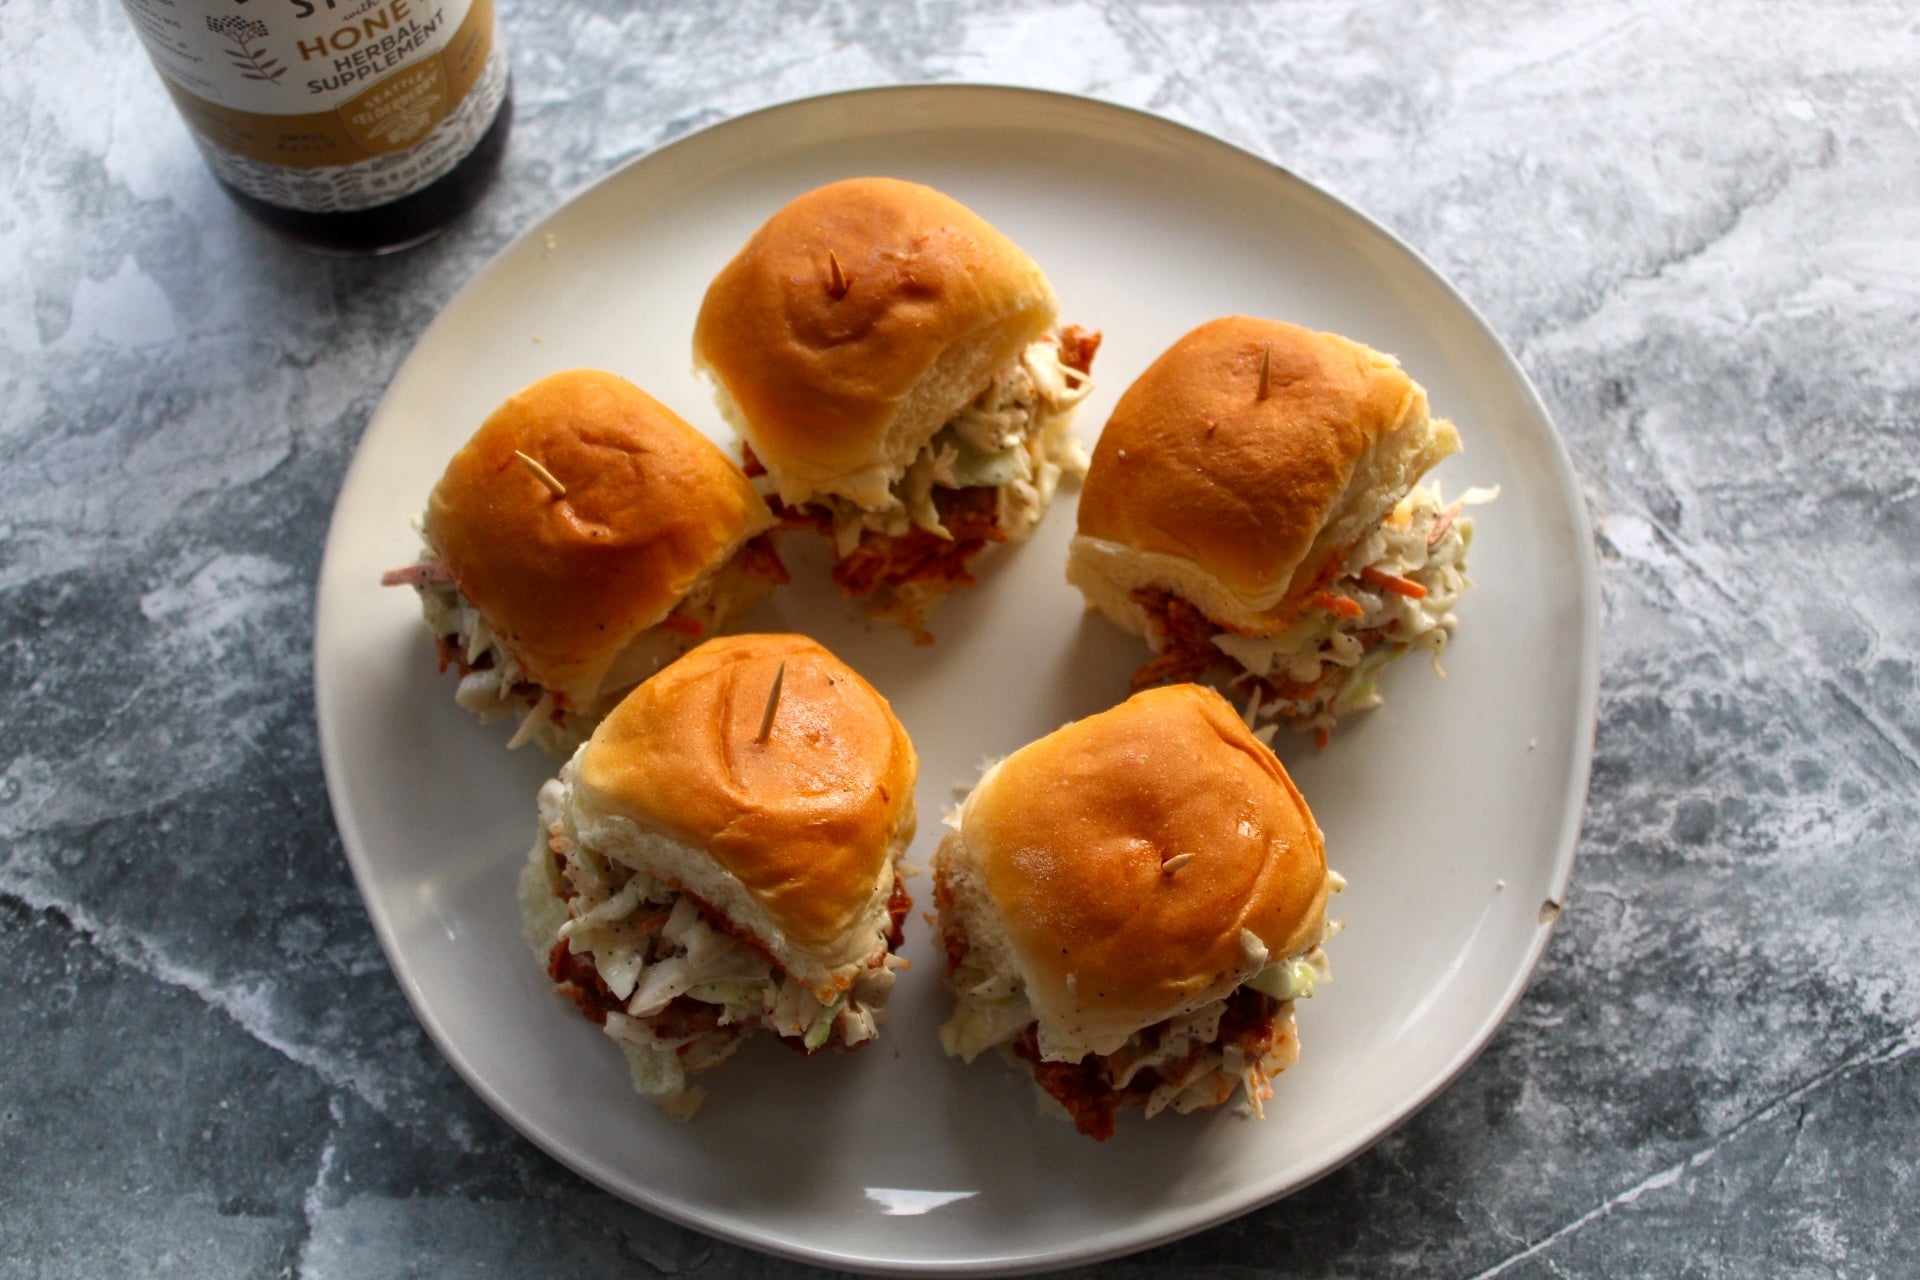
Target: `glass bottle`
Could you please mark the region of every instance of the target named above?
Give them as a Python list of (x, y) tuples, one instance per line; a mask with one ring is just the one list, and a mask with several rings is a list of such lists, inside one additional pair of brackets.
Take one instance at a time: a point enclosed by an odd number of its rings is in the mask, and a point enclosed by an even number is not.
[(510, 75), (491, 0), (122, 0), (135, 27), (221, 186), (248, 214), (309, 247), (344, 252), (385, 252), (425, 240), (475, 203), (497, 170), (511, 124)]

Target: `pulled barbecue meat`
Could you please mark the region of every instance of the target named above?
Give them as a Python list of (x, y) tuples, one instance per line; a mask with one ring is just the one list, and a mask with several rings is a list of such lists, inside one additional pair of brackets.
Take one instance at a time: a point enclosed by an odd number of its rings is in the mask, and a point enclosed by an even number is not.
[(786, 585), (792, 580), (768, 533), (762, 533), (746, 541), (736, 554), (744, 569), (751, 575), (762, 579), (772, 586)]
[[(918, 525), (897, 536), (867, 528), (855, 548), (836, 563), (831, 576), (848, 595), (860, 596), (899, 590), (916, 583), (931, 582), (949, 586), (974, 584), (968, 563), (989, 545), (1008, 540), (999, 522), (1000, 491), (992, 486), (949, 487), (936, 485), (929, 496), (947, 537)], [(1070, 324), (1060, 330), (1056, 338), (1061, 366), (1087, 376), (1102, 340), (1102, 333)], [(810, 503), (790, 507), (772, 494), (766, 499), (784, 528), (813, 530), (831, 542), (837, 537), (833, 512), (827, 507)], [(765, 477), (769, 471), (744, 440), (741, 445), (743, 471), (750, 479)]]
[[(604, 982), (591, 954), (572, 952), (566, 939), (559, 939), (548, 951), (547, 973), (558, 993), (573, 1002), (590, 1022), (604, 1026), (610, 1013), (626, 1013), (626, 1002), (615, 996)], [(673, 998), (660, 1012), (646, 1019), (656, 1036), (671, 1040), (690, 1039), (719, 1029), (724, 1007), (683, 994)], [(897, 953), (904, 942), (904, 922), (914, 904), (903, 877), (897, 875), (888, 903), (889, 929), (886, 935), (887, 951)], [(771, 961), (771, 955), (755, 936), (741, 929), (704, 902), (694, 899), (708, 925), (743, 940)], [(799, 1038), (776, 1033), (776, 1037), (804, 1054), (812, 1055)], [(563, 876), (558, 894), (563, 899), (571, 898), (574, 892)], [(833, 1047), (844, 1052), (849, 1047), (836, 1043)]]
[(1103, 336), (1101, 332), (1089, 330), (1076, 325), (1066, 325), (1061, 330), (1059, 336), (1060, 359), (1062, 364), (1084, 375), (1090, 374), (1091, 364), (1101, 344)]
[[(570, 953), (566, 940), (557, 941), (549, 953), (548, 973), (558, 992), (573, 1001), (587, 1019), (604, 1027), (610, 1013), (624, 1013), (624, 1004), (606, 986), (590, 956)], [(683, 995), (674, 997), (661, 1011), (647, 1019), (651, 1030), (664, 1041), (689, 1041), (718, 1032), (733, 1038), (741, 1032), (736, 1028), (723, 1028), (720, 1023), (722, 1007)], [(689, 1046), (683, 1044), (676, 1052), (684, 1054)]]
[(904, 942), (904, 921), (911, 912), (913, 901), (906, 887), (904, 876), (896, 874), (892, 891), (888, 902), (889, 928), (885, 938), (889, 952), (898, 952)]
[[(1227, 630), (1188, 601), (1161, 588), (1141, 588), (1130, 593), (1130, 598), (1146, 612), (1150, 636), (1155, 640), (1156, 656), (1134, 673), (1129, 687), (1132, 693), (1154, 685), (1212, 678), (1244, 688), (1257, 689), (1262, 703), (1280, 699), (1305, 702), (1313, 699), (1346, 675), (1345, 669), (1327, 663), (1315, 679), (1308, 681), (1255, 676), (1214, 644), (1212, 637)], [(1356, 638), (1369, 650), (1386, 638), (1386, 628), (1377, 628), (1357, 633)]]
[[(942, 941), (945, 958), (945, 973), (952, 976), (965, 961), (970, 947), (964, 931), (956, 926), (942, 929)], [(937, 863), (933, 885), (934, 903), (938, 919), (944, 922), (958, 920), (954, 897), (941, 868)]]
[(868, 530), (857, 547), (833, 567), (832, 578), (850, 595), (865, 595), (883, 587), (897, 588), (913, 582), (930, 580), (950, 584), (972, 585), (975, 581), (966, 564), (988, 545), (1007, 539), (997, 520), (997, 491), (992, 487), (978, 486), (956, 489), (936, 488), (930, 497), (950, 537), (945, 538), (917, 526), (898, 538)]
[[(916, 527), (898, 538), (870, 530), (863, 534), (858, 546), (832, 568), (832, 579), (849, 595), (867, 595), (882, 587), (895, 588), (917, 581), (930, 580), (971, 586), (975, 581), (966, 564), (986, 546), (1007, 539), (997, 522), (997, 490), (986, 485), (956, 489), (936, 488), (930, 497), (950, 538)], [(787, 506), (776, 495), (765, 498), (785, 529), (812, 529), (830, 542), (835, 534), (832, 514), (826, 508), (812, 505)], [(742, 443), (743, 471), (752, 479), (768, 473), (749, 445)]]
[[(1040, 1058), (1036, 1026), (1028, 1025), (1010, 1045), (1014, 1054), (1031, 1065), (1038, 1085), (1068, 1110), (1078, 1131), (1098, 1141), (1106, 1141), (1114, 1133), (1116, 1112), (1129, 1107), (1145, 1107), (1156, 1088), (1166, 1079), (1178, 1079), (1208, 1047), (1240, 1046), (1248, 1061), (1258, 1061), (1278, 1040), (1277, 1020), (1284, 1003), (1243, 985), (1229, 995), (1213, 1046), (1197, 1045), (1165, 1074), (1152, 1068), (1140, 1070), (1123, 1088), (1112, 1084), (1114, 1070), (1125, 1065), (1121, 1055), (1089, 1055), (1075, 1062), (1050, 1062)], [(1169, 1024), (1163, 1021), (1136, 1034), (1152, 1044)], [(1125, 1058), (1138, 1058), (1138, 1052), (1130, 1052)]]
[(1244, 669), (1213, 645), (1211, 637), (1221, 629), (1193, 604), (1161, 588), (1141, 588), (1130, 593), (1130, 598), (1146, 612), (1150, 637), (1154, 640), (1157, 656), (1134, 672), (1129, 688), (1132, 693), (1158, 684), (1196, 681), (1210, 675), (1244, 673)]
[(558, 991), (576, 1004), (587, 1019), (599, 1025), (604, 1025), (609, 1013), (624, 1012), (625, 1003), (613, 995), (598, 972), (591, 955), (572, 953), (563, 938), (553, 944), (548, 957), (548, 975)]

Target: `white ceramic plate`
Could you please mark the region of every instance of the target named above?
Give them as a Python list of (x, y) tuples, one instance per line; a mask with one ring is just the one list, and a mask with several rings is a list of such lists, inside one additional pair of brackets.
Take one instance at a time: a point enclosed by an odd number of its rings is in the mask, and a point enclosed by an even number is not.
[[(1516, 363), (1468, 305), (1409, 249), (1349, 207), (1258, 158), (1173, 123), (1090, 101), (1008, 89), (930, 86), (844, 94), (778, 107), (715, 127), (632, 163), (565, 204), (484, 268), (426, 332), (380, 403), (341, 491), (319, 584), (314, 663), (324, 759), (336, 820), (373, 922), (417, 1015), (456, 1068), (509, 1122), (573, 1169), (636, 1204), (718, 1236), (828, 1265), (887, 1272), (1005, 1272), (1112, 1256), (1209, 1225), (1295, 1190), (1347, 1160), (1409, 1116), (1466, 1065), (1519, 995), (1549, 936), (1541, 907), (1567, 886), (1588, 776), (1597, 688), (1597, 596), (1578, 486), (1544, 410)], [(1284, 737), (1278, 747), (1324, 828), (1330, 860), (1352, 883), (1337, 907), (1349, 927), (1331, 948), (1336, 981), (1299, 1008), (1303, 1061), (1279, 1079), (1265, 1124), (1233, 1115), (1128, 1119), (1104, 1146), (1037, 1112), (1027, 1083), (994, 1060), (966, 1068), (941, 1056), (934, 1032), (945, 1011), (931, 931), (916, 912), (891, 1022), (877, 1048), (812, 1061), (757, 1043), (712, 1077), (708, 1107), (690, 1124), (668, 1121), (631, 1093), (617, 1048), (551, 992), (520, 939), (514, 880), (533, 833), (533, 794), (553, 763), (455, 709), (409, 591), (380, 588), (380, 572), (414, 557), (413, 517), (451, 453), (501, 398), (563, 366), (600, 366), (630, 377), (724, 441), (708, 392), (689, 372), (689, 334), (706, 282), (752, 230), (785, 200), (819, 183), (871, 173), (937, 185), (988, 217), (1046, 267), (1069, 319), (1105, 331), (1080, 434), (1091, 442), (1119, 392), (1167, 343), (1206, 318), (1243, 311), (1340, 331), (1397, 354), (1468, 443), (1439, 473), (1447, 488), (1500, 484), (1500, 501), (1478, 511), (1473, 578), (1443, 681), (1415, 658), (1389, 673), (1384, 708), (1344, 725), (1327, 751)], [(1075, 512), (1068, 492), (1031, 543), (993, 559), (980, 586), (942, 607), (932, 648), (863, 624), (829, 587), (819, 557), (795, 556), (796, 584), (749, 619), (754, 629), (811, 632), (877, 684), (914, 736), (922, 760), (916, 861), (930, 858), (954, 784), (974, 779), (979, 763), (1120, 699), (1144, 648), (1084, 611), (1062, 572)]]

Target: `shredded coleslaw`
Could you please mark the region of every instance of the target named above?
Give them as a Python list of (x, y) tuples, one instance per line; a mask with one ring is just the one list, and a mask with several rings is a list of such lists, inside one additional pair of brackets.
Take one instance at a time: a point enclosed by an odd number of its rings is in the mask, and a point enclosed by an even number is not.
[(868, 530), (898, 538), (916, 527), (948, 538), (933, 499), (934, 489), (985, 486), (997, 489), (998, 523), (1010, 541), (1024, 540), (1047, 508), (1063, 476), (1084, 474), (1088, 462), (1083, 446), (1067, 432), (1073, 410), (1091, 390), (1090, 376), (1063, 363), (1058, 334), (1051, 333), (1027, 346), (1018, 362), (996, 374), (988, 386), (937, 433), (891, 487), (887, 506), (871, 510), (835, 495), (818, 495), (809, 502), (831, 513), (836, 555), (850, 555)]
[[(604, 1029), (625, 1051), (637, 1091), (676, 1115), (692, 1114), (704, 1096), (687, 1078), (724, 1060), (758, 1027), (800, 1042), (806, 1050), (861, 1044), (877, 1035), (879, 1017), (905, 961), (882, 947), (848, 989), (827, 1002), (743, 938), (713, 925), (696, 901), (662, 882), (581, 845), (572, 835), (567, 818), (564, 783), (554, 779), (538, 795), (540, 831), (523, 874), (522, 895), (527, 907), (527, 940), (544, 968), (555, 943), (563, 943), (571, 955), (586, 957), (620, 1009), (607, 1012)], [(682, 998), (708, 1007), (711, 1017), (662, 1018)]]
[[(1279, 1002), (1272, 1040), (1265, 1050), (1251, 1059), (1239, 1043), (1218, 1043), (1221, 1020), (1234, 992), (1190, 1012), (1138, 1030), (1118, 1050), (1097, 1059), (1106, 1085), (1125, 1091), (1143, 1072), (1154, 1072), (1155, 1082), (1144, 1107), (1149, 1116), (1169, 1107), (1182, 1113), (1227, 1102), (1237, 1090), (1243, 1095), (1237, 1109), (1261, 1117), (1263, 1100), (1272, 1096), (1269, 1081), (1299, 1058), (1293, 1015), (1293, 1001), (1312, 997), (1318, 985), (1331, 980), (1331, 966), (1323, 947), (1343, 926), (1331, 920), (1314, 946), (1294, 955), (1273, 959), (1241, 984)], [(1014, 1041), (1037, 1020), (1019, 972), (997, 967), (978, 949), (968, 946), (945, 979), (957, 998), (953, 1014), (939, 1031), (944, 1052), (969, 1063), (989, 1049), (997, 1049), (1012, 1062)], [(1328, 871), (1330, 892), (1340, 893), (1347, 883), (1337, 872)]]
[(1347, 556), (1334, 582), (1315, 595), (1293, 623), (1273, 636), (1249, 636), (1224, 631), (1211, 637), (1214, 646), (1266, 686), (1252, 717), (1258, 721), (1284, 720), (1302, 729), (1326, 731), (1342, 716), (1381, 705), (1375, 680), (1390, 660), (1414, 649), (1428, 653), (1435, 666), (1459, 623), (1452, 609), (1471, 584), (1465, 569), (1474, 523), (1462, 509), (1494, 500), (1499, 490), (1472, 488), (1448, 505), (1435, 487), (1416, 486)]
[(427, 626), (458, 653), (463, 673), (455, 694), (456, 703), (486, 723), (517, 716), (521, 723), (508, 744), (511, 750), (533, 740), (558, 758), (570, 755), (631, 688), (721, 628), (758, 598), (765, 584), (737, 554), (697, 582), (662, 622), (636, 635), (613, 661), (591, 703), (583, 707), (567, 704), (533, 680), (475, 607), (441, 569), (441, 561), (431, 549), (423, 549), (416, 564), (389, 574), (387, 579), (416, 587)]

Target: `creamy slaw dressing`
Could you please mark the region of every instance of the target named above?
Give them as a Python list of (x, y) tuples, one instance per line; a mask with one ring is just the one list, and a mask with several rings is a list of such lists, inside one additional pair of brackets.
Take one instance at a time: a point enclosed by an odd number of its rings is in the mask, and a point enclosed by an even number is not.
[[(1232, 991), (1212, 1002), (1134, 1033), (1117, 1051), (1104, 1057), (1110, 1086), (1123, 1089), (1143, 1071), (1152, 1070), (1161, 1077), (1145, 1105), (1148, 1116), (1169, 1107), (1182, 1113), (1223, 1103), (1238, 1089), (1243, 1095), (1237, 1109), (1260, 1117), (1271, 1091), (1268, 1081), (1298, 1059), (1298, 1045), (1293, 1016), (1293, 1000), (1311, 998), (1318, 985), (1331, 980), (1331, 965), (1322, 945), (1341, 931), (1343, 923), (1328, 920), (1319, 939), (1304, 951), (1268, 962), (1242, 984), (1283, 1003), (1275, 1015), (1274, 1043), (1256, 1059), (1250, 1059), (1238, 1044), (1214, 1045)], [(969, 1063), (990, 1048), (1014, 1061), (1011, 1044), (1037, 1018), (1018, 970), (994, 967), (978, 948), (970, 948), (946, 979), (957, 998), (954, 1012), (938, 1031), (944, 1051)], [(1338, 872), (1327, 871), (1329, 893), (1340, 894), (1347, 882)], [(1075, 1055), (1046, 1054), (1047, 1060), (1072, 1061)]]
[[(1258, 679), (1313, 685), (1306, 694), (1263, 701), (1253, 714), (1256, 721), (1283, 719), (1302, 729), (1330, 729), (1339, 717), (1381, 705), (1375, 679), (1387, 662), (1413, 649), (1427, 652), (1436, 664), (1459, 623), (1452, 610), (1470, 584), (1465, 563), (1473, 532), (1473, 520), (1460, 514), (1462, 507), (1493, 501), (1498, 489), (1470, 488), (1451, 506), (1444, 503), (1437, 487), (1417, 486), (1348, 555), (1327, 592), (1358, 607), (1336, 611), (1310, 604), (1291, 625), (1271, 636), (1249, 636), (1224, 631), (1211, 637), (1213, 645)], [(1362, 573), (1370, 569), (1414, 584), (1425, 593), (1417, 598), (1367, 581)]]
[(1067, 433), (1073, 410), (1092, 390), (1089, 375), (1063, 364), (1057, 332), (1049, 334), (1027, 346), (1017, 362), (995, 374), (988, 386), (933, 437), (890, 488), (888, 505), (871, 510), (842, 497), (821, 493), (808, 501), (831, 514), (836, 555), (849, 556), (867, 531), (900, 538), (916, 527), (950, 539), (934, 503), (934, 490), (987, 486), (997, 490), (997, 524), (1010, 540), (1024, 540), (1044, 513), (1064, 475), (1083, 475), (1088, 463), (1083, 446)]
[[(608, 1013), (604, 1029), (625, 1051), (637, 1091), (675, 1114), (688, 1115), (700, 1104), (701, 1092), (688, 1087), (687, 1077), (730, 1056), (751, 1030), (762, 1026), (814, 1050), (832, 1043), (852, 1047), (876, 1036), (879, 1014), (905, 961), (882, 947), (846, 990), (827, 1002), (739, 937), (711, 925), (695, 900), (664, 883), (584, 846), (576, 839), (567, 813), (565, 784), (557, 779), (544, 784), (538, 796), (540, 831), (523, 874), (523, 896), (530, 900), (528, 942), (544, 968), (553, 943), (563, 940), (571, 954), (587, 956), (623, 1011)], [(653, 1019), (681, 996), (716, 1007), (719, 1021), (713, 1027), (678, 1036), (664, 1034)]]
[[(755, 600), (764, 586), (738, 553), (695, 583), (668, 616), (679, 621), (675, 628), (657, 624), (637, 634), (614, 659), (591, 702), (586, 707), (562, 706), (554, 694), (533, 680), (480, 613), (451, 580), (425, 580), (416, 584), (425, 620), (436, 637), (453, 636), (467, 666), (488, 658), (487, 664), (462, 676), (456, 689), (455, 703), (487, 723), (517, 715), (522, 721), (508, 745), (512, 749), (534, 740), (558, 757), (570, 754), (634, 686), (720, 629)], [(417, 564), (437, 565), (442, 562), (431, 548), (423, 548)]]

